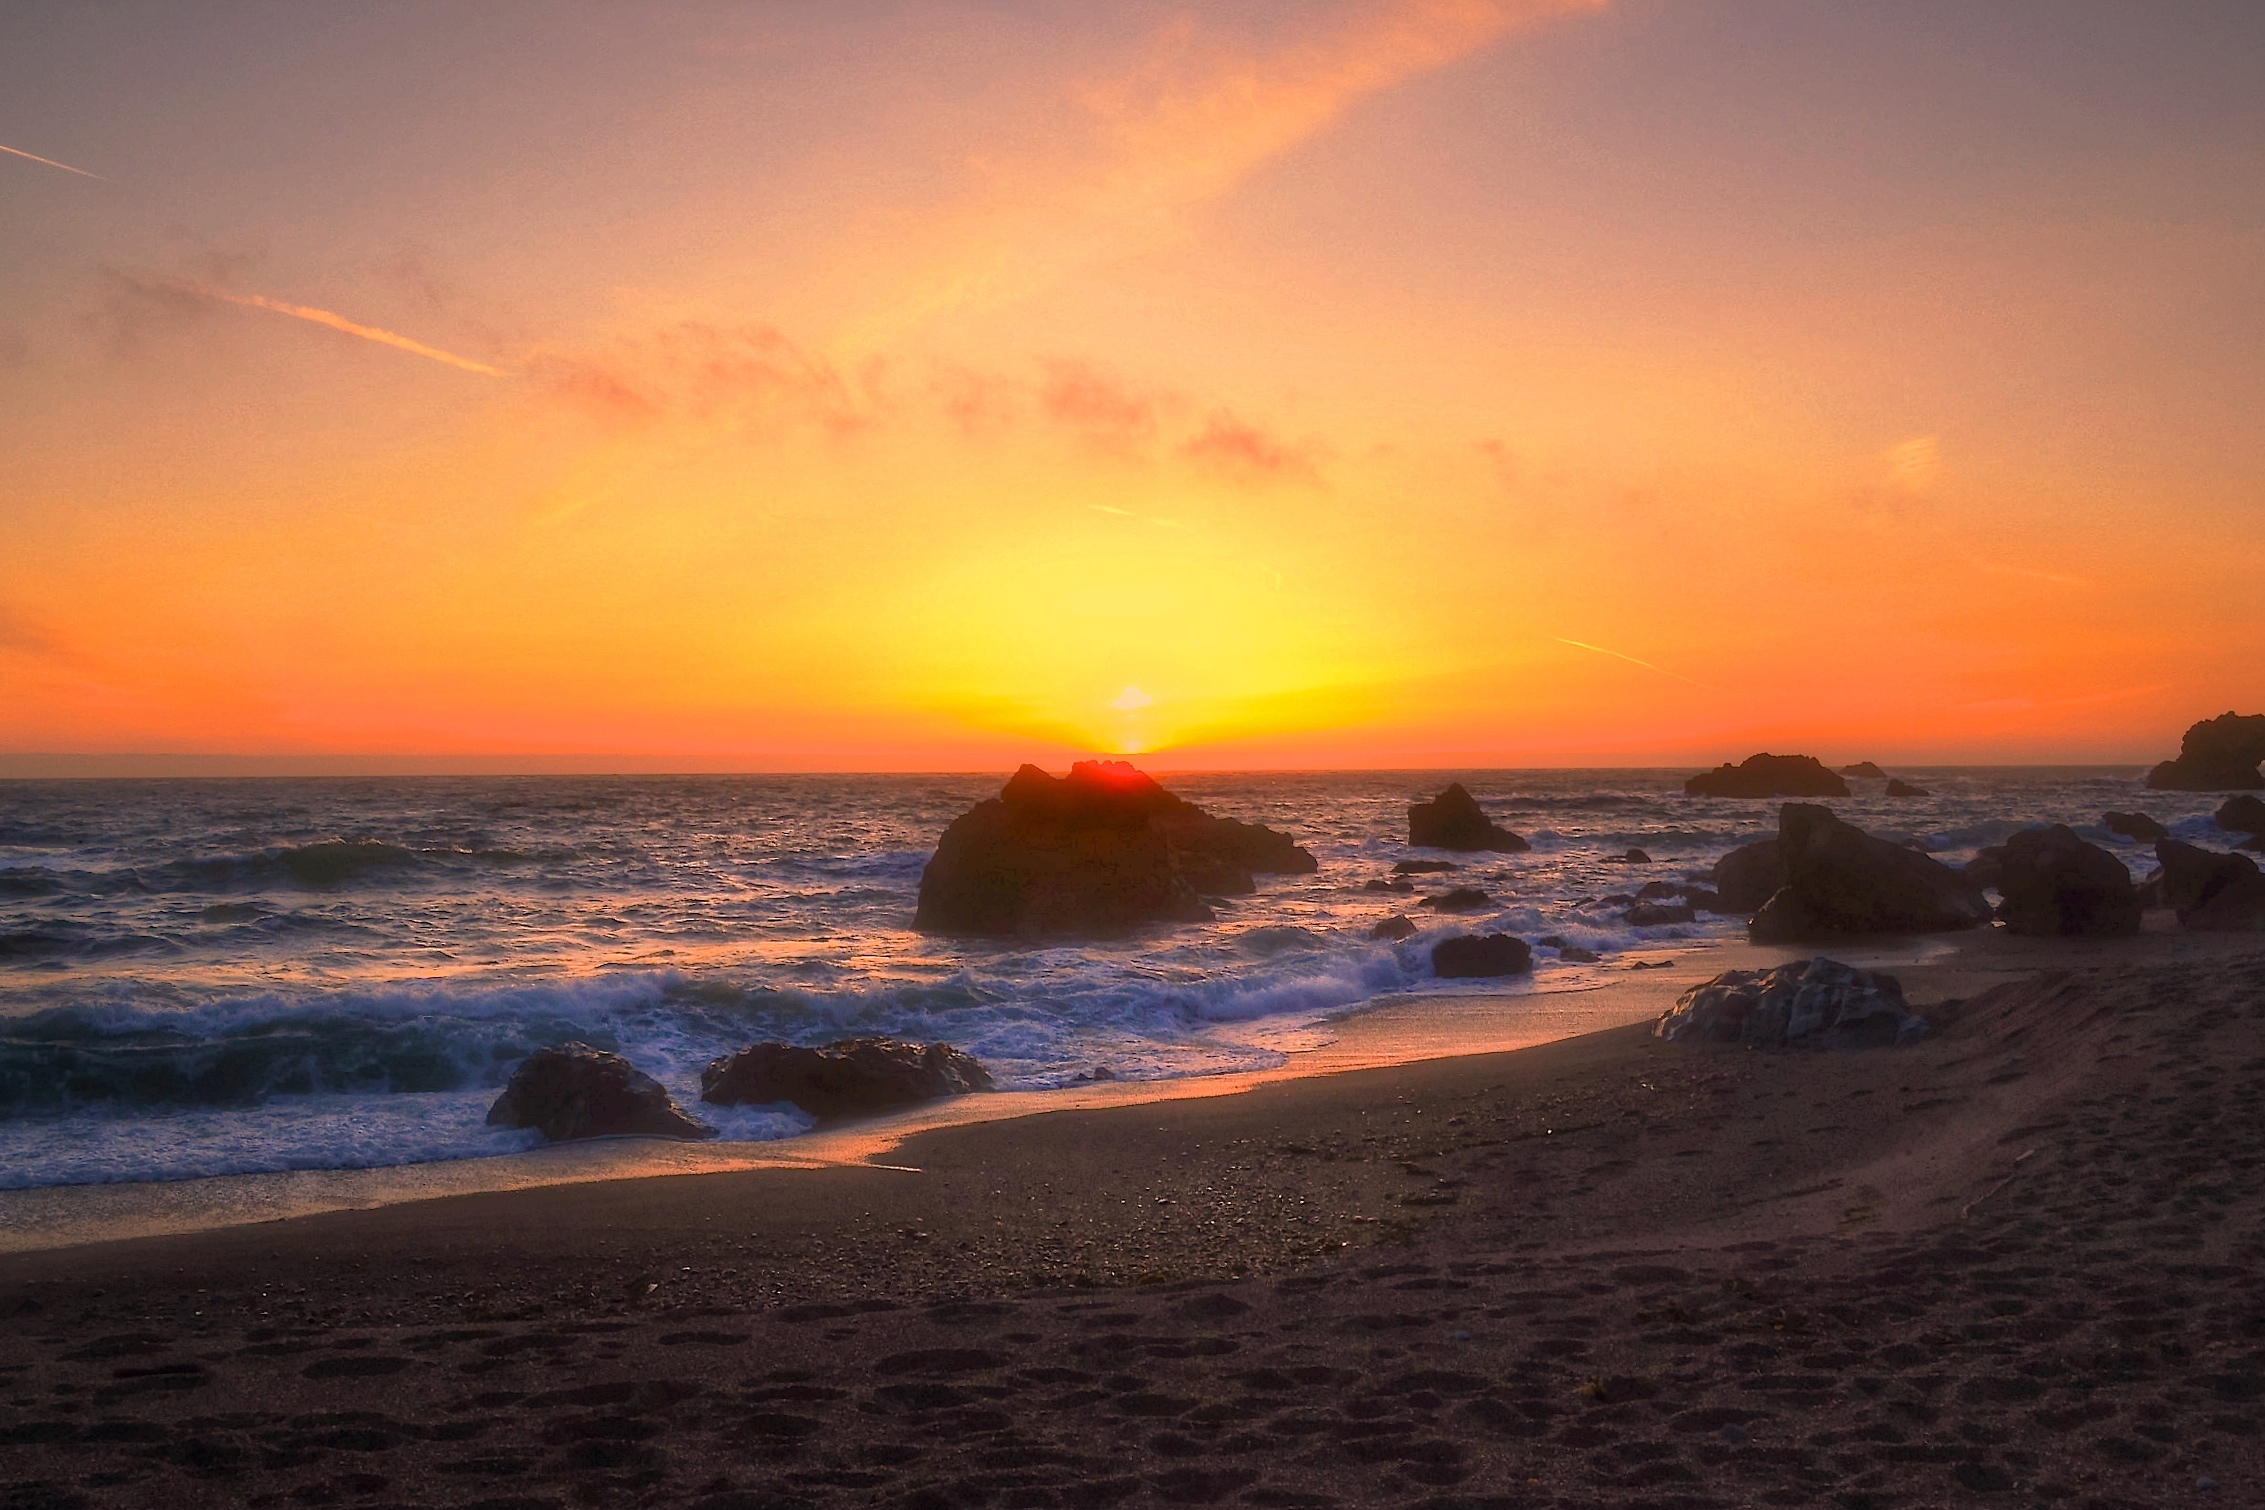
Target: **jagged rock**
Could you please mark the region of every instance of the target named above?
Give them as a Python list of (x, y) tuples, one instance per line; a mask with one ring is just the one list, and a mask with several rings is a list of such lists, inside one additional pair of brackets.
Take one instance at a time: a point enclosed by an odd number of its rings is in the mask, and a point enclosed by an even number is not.
[(1872, 761), (1861, 761), (1839, 768), (1839, 774), (1845, 777), (1854, 777), (1879, 780), (1886, 779), (1887, 773)]
[(2241, 791), (2265, 789), (2265, 774), (2260, 774), (2260, 762), (2265, 760), (2265, 714), (2243, 716), (2232, 712), (2196, 723), (2185, 732), (2179, 757), (2156, 765), (2145, 780), (2150, 789), (2189, 791)]
[(1508, 935), (1492, 933), (1483, 935), (1461, 935), (1441, 941), (1432, 950), (1433, 974), (1438, 978), (1481, 978), (1531, 973), (1531, 949), (1521, 939)]
[(1416, 905), (1444, 912), (1463, 912), (1479, 910), (1490, 905), (1492, 898), (1483, 890), (1467, 887), (1456, 887), (1445, 893), (1422, 898)]
[(702, 1076), (702, 1101), (718, 1105), (761, 1105), (789, 1101), (820, 1120), (871, 1115), (946, 1096), (992, 1089), (991, 1076), (975, 1058), (944, 1042), (923, 1045), (883, 1038), (841, 1040), (816, 1049), (773, 1042), (762, 1043), (710, 1062)]
[(1973, 928), (1989, 921), (1989, 905), (1971, 880), (1930, 857), (1867, 834), (1819, 805), (1788, 803), (1781, 808), (1779, 844), (1787, 881), (1753, 918), (1748, 930), (1754, 942), (1786, 942), (1843, 935), (1925, 933)]
[(1416, 926), (1408, 917), (1394, 914), (1380, 921), (1371, 928), (1369, 936), (1373, 939), (1388, 941), (1404, 940), (1417, 932)]
[(1398, 875), (1417, 875), (1449, 872), (1460, 868), (1456, 862), (1420, 859), (1397, 862), (1393, 867), (1393, 874)]
[(1761, 752), (1734, 766), (1727, 762), (1713, 771), (1689, 777), (1684, 786), (1687, 795), (1744, 798), (1827, 796), (1849, 797), (1850, 791), (1845, 781), (1812, 756), (1780, 756)]
[(2143, 908), (2126, 867), (2114, 855), (2081, 839), (2066, 824), (2018, 831), (2005, 844), (1997, 887), (2003, 899), (1997, 913), (2012, 933), (2032, 936), (2123, 935), (2138, 932)]
[(1977, 888), (1996, 888), (2001, 884), (2004, 874), (2006, 845), (1983, 845), (1962, 869), (1962, 874)]
[(2196, 931), (2223, 932), (2265, 932), (2265, 877), (2247, 856), (2209, 851), (2166, 838), (2158, 842), (2155, 849), (2162, 865), (2161, 890), (2164, 903), (2176, 912), (2182, 927)]
[(2110, 811), (2103, 815), (2103, 825), (2112, 833), (2141, 842), (2150, 843), (2168, 836), (2169, 830), (2158, 821), (2145, 814)]
[(1255, 888), (1249, 872), (1306, 873), (1318, 868), (1310, 854), (1276, 831), (1208, 815), (1124, 762), (1080, 762), (1061, 780), (1026, 764), (1005, 784), (1000, 797), (980, 803), (948, 826), (922, 876), (915, 926), (952, 935), (1027, 936), (1121, 933), (1148, 921), (1208, 921), (1214, 915), (1201, 896), (1246, 894)]
[(1733, 970), (1685, 992), (1655, 1025), (1655, 1036), (1671, 1042), (1738, 1042), (1767, 1047), (1866, 1048), (1910, 1042), (1928, 1031), (1926, 1022), (1912, 1013), (1895, 976), (1855, 968), (1822, 957), (1792, 962), (1769, 970)]
[(537, 1050), (522, 1061), (487, 1114), (486, 1125), (536, 1129), (553, 1142), (625, 1134), (699, 1140), (716, 1136), (715, 1130), (690, 1118), (677, 1108), (663, 1086), (618, 1055), (578, 1041)]
[(1770, 838), (1743, 845), (1718, 860), (1713, 868), (1712, 881), (1722, 912), (1751, 913), (1758, 910), (1785, 884), (1785, 870), (1777, 839)]
[(1886, 785), (1884, 795), (1890, 798), (1918, 798), (1930, 796), (1931, 792), (1900, 780), (1891, 778)]
[(2265, 800), (2245, 794), (2230, 798), (2218, 808), (2214, 816), (2216, 826), (2224, 830), (2251, 835), (2265, 835)]
[(1409, 806), (1409, 845), (1458, 851), (1520, 853), (1531, 848), (1525, 839), (1494, 824), (1460, 783), (1452, 783), (1433, 800)]
[(1690, 923), (1695, 920), (1695, 908), (1686, 904), (1666, 904), (1655, 902), (1640, 902), (1625, 913), (1625, 920), (1630, 926), (1643, 927)]

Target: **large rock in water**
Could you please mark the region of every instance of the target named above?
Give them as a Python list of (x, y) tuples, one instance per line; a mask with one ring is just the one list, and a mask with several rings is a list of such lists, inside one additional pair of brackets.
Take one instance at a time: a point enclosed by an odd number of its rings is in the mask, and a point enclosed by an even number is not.
[(992, 1079), (979, 1061), (944, 1042), (922, 1045), (882, 1038), (841, 1040), (816, 1049), (773, 1042), (760, 1044), (711, 1062), (702, 1075), (704, 1103), (764, 1105), (788, 1101), (821, 1120), (877, 1114), (941, 1097), (992, 1089)]
[(2265, 835), (2265, 801), (2251, 795), (2244, 794), (2230, 798), (2220, 806), (2214, 815), (2214, 822), (2220, 829), (2256, 836)]
[(1771, 838), (1740, 846), (1716, 862), (1711, 879), (1720, 904), (1717, 910), (1735, 913), (1752, 913), (1759, 910), (1785, 883), (1785, 870), (1777, 839)]
[(2019, 831), (2006, 840), (1997, 887), (2003, 899), (1997, 913), (2011, 933), (2031, 936), (2124, 935), (2136, 933), (2141, 925), (2142, 905), (2126, 867), (2114, 855), (2081, 839), (2065, 824)]
[(1686, 795), (1749, 798), (1827, 796), (1846, 797), (1851, 794), (1845, 780), (1811, 756), (1781, 756), (1759, 752), (1736, 766), (1726, 763), (1712, 771), (1693, 776), (1685, 782)]
[(1532, 968), (1531, 951), (1527, 943), (1513, 936), (1494, 933), (1482, 935), (1460, 935), (1441, 941), (1432, 950), (1433, 974), (1438, 978), (1488, 978), (1530, 973)]
[(1778, 943), (1847, 935), (1927, 933), (1960, 930), (1982, 925), (1990, 919), (1989, 904), (1972, 881), (1925, 854), (1870, 836), (1819, 805), (1787, 803), (1780, 810), (1779, 845), (1787, 882), (1752, 919), (1749, 931), (1754, 942)]
[(2141, 842), (2150, 843), (2168, 836), (2168, 828), (2145, 813), (2109, 811), (2103, 814), (2103, 825), (2112, 833)]
[(1684, 993), (1655, 1025), (1655, 1036), (1673, 1042), (1739, 1042), (1768, 1047), (1865, 1048), (1911, 1041), (1927, 1031), (1927, 1024), (1911, 1012), (1896, 976), (1866, 971), (1821, 958), (1792, 962), (1767, 971), (1729, 971)]
[(1412, 804), (1409, 809), (1409, 845), (1465, 852), (1525, 853), (1530, 847), (1525, 839), (1494, 824), (1460, 783), (1451, 784), (1430, 802)]
[(1024, 936), (1118, 934), (1150, 921), (1208, 921), (1213, 915), (1200, 894), (1225, 895), (1255, 889), (1250, 872), (1309, 873), (1318, 868), (1312, 855), (1277, 831), (1211, 815), (1166, 790), (1127, 763), (1082, 761), (1060, 780), (1026, 764), (1005, 784), (1000, 797), (980, 803), (948, 826), (922, 876), (915, 926), (956, 935)]
[(2260, 762), (2265, 760), (2265, 714), (2243, 716), (2232, 712), (2194, 724), (2185, 734), (2179, 757), (2156, 765), (2147, 777), (2147, 786), (2154, 789), (2189, 791), (2250, 790), (2265, 789), (2265, 774), (2260, 774)]
[(663, 1086), (618, 1055), (577, 1041), (539, 1049), (522, 1061), (487, 1115), (487, 1125), (537, 1129), (553, 1141), (605, 1136), (638, 1135), (691, 1139), (715, 1137), (715, 1131), (686, 1116), (676, 1107)]
[(2173, 840), (2159, 840), (2155, 848), (2163, 869), (2159, 885), (2164, 903), (2176, 911), (2182, 927), (2197, 931), (2226, 932), (2265, 932), (2265, 877), (2247, 856), (2209, 851)]

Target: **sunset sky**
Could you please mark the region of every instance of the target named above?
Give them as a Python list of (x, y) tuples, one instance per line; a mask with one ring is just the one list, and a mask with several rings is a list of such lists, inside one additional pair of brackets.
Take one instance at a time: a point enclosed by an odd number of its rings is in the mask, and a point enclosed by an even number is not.
[(1243, 5), (798, 3), (728, 5), (8, 5), (0, 20), (0, 608), (0, 754), (257, 756), (267, 768), (972, 769), (1127, 750), (1158, 766), (1708, 764), (1769, 748), (1908, 762), (2159, 759), (2197, 717), (2265, 706), (2265, 9), (2250, 0), (1423, 0)]

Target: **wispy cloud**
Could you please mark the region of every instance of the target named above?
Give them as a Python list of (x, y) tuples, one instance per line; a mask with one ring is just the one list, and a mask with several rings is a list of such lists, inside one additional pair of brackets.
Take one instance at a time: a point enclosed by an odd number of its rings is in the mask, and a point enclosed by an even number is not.
[(330, 328), (360, 339), (380, 344), (468, 372), (497, 377), (509, 375), (494, 366), (464, 357), (382, 328), (358, 322), (330, 310), (269, 299), (262, 296), (188, 284), (174, 284), (180, 293), (238, 306), (280, 314)]
[(1321, 448), (1311, 442), (1297, 446), (1287, 445), (1223, 409), (1211, 413), (1202, 430), (1181, 447), (1183, 456), (1241, 481), (1293, 480), (1318, 483)]
[(1668, 670), (1644, 659), (1594, 644), (1560, 636), (1554, 636), (1557, 642), (1576, 648), (1628, 662), (1674, 680), (1707, 690), (1719, 690), (1707, 684)]
[(101, 181), (107, 181), (104, 176), (78, 167), (16, 148), (0, 145), (0, 154), (5, 154), (73, 174)]

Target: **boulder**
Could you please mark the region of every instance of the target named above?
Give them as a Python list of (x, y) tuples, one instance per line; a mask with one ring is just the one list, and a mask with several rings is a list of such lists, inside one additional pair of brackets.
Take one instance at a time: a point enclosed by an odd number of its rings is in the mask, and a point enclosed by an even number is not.
[(1456, 887), (1445, 893), (1421, 898), (1417, 905), (1443, 912), (1463, 912), (1479, 910), (1490, 905), (1492, 899), (1485, 891), (1469, 887)]
[(701, 1139), (717, 1136), (714, 1130), (688, 1117), (676, 1107), (665, 1088), (618, 1055), (578, 1041), (537, 1050), (522, 1061), (487, 1114), (486, 1125), (536, 1129), (552, 1141), (624, 1135)]
[(1997, 913), (2011, 933), (2030, 936), (2125, 935), (2138, 932), (2143, 908), (2126, 866), (2111, 853), (2080, 838), (2066, 824), (2018, 831), (2005, 843), (1998, 889), (2003, 899)]
[(2265, 801), (2253, 795), (2244, 794), (2230, 798), (2219, 807), (2214, 816), (2216, 826), (2224, 830), (2251, 835), (2265, 835)]
[(2155, 848), (2162, 865), (2161, 893), (2164, 904), (2176, 911), (2182, 927), (2196, 931), (2225, 932), (2265, 932), (2265, 877), (2247, 856), (2209, 851), (2171, 839), (2159, 840)]
[(1863, 779), (1884, 780), (1887, 774), (1875, 762), (1861, 761), (1839, 768), (1839, 774), (1845, 777), (1855, 777)]
[(1697, 910), (1720, 913), (1730, 910), (1725, 906), (1717, 893), (1705, 887), (1687, 885), (1682, 888), (1682, 897)]
[(1601, 958), (1597, 952), (1578, 945), (1566, 944), (1559, 948), (1559, 957), (1561, 961), (1569, 963), (1596, 963)]
[(1653, 863), (1652, 858), (1645, 850), (1632, 847), (1617, 855), (1606, 857), (1605, 863), (1647, 864)]
[(2189, 791), (2244, 791), (2265, 789), (2265, 774), (2260, 774), (2260, 762), (2265, 760), (2265, 714), (2243, 716), (2232, 712), (2194, 724), (2185, 734), (2179, 756), (2154, 767), (2145, 781), (2150, 789)]
[(1890, 798), (1917, 798), (1931, 796), (1929, 791), (1898, 779), (1891, 779), (1886, 784), (1884, 795)]
[(1779, 845), (1786, 869), (1786, 883), (1753, 918), (1748, 930), (1754, 942), (1775, 943), (1842, 935), (1929, 933), (1973, 928), (1989, 921), (1990, 909), (1979, 889), (1966, 877), (1928, 856), (1864, 833), (1819, 805), (1788, 803), (1781, 808)]
[(1638, 903), (1625, 914), (1625, 920), (1630, 926), (1644, 927), (1691, 923), (1695, 920), (1695, 909), (1687, 904), (1672, 904), (1644, 901)]
[(1520, 853), (1531, 848), (1526, 840), (1493, 824), (1462, 784), (1452, 783), (1433, 800), (1409, 806), (1409, 845), (1467, 852), (1482, 851)]
[(1640, 886), (1635, 894), (1638, 901), (1656, 900), (1681, 894), (1682, 888), (1673, 883), (1664, 881), (1652, 881)]
[(1457, 863), (1439, 860), (1418, 860), (1398, 861), (1393, 867), (1393, 874), (1398, 875), (1417, 875), (1449, 872), (1460, 868)]
[(1376, 892), (1398, 894), (1412, 894), (1414, 890), (1413, 883), (1400, 879), (1373, 878), (1363, 883), (1362, 890), (1366, 892)]
[(1926, 1022), (1911, 1012), (1896, 976), (1858, 969), (1821, 957), (1793, 962), (1768, 970), (1732, 970), (1685, 992), (1655, 1025), (1655, 1036), (1671, 1042), (1725, 1042), (1771, 1047), (1864, 1048), (1910, 1042), (1928, 1031)]
[(1211, 816), (1123, 762), (1081, 762), (1060, 780), (1026, 764), (1007, 782), (999, 797), (979, 803), (948, 826), (922, 875), (915, 927), (944, 934), (1031, 936), (1123, 933), (1143, 923), (1209, 921), (1214, 915), (1201, 896), (1246, 894), (1255, 888), (1250, 872), (1307, 873), (1317, 868), (1312, 855), (1273, 830)]
[(1483, 935), (1460, 935), (1441, 941), (1432, 950), (1433, 974), (1440, 979), (1496, 977), (1529, 973), (1532, 967), (1531, 950), (1523, 941), (1510, 935), (1492, 933)]
[(761, 1105), (788, 1101), (821, 1120), (871, 1115), (942, 1097), (992, 1089), (991, 1076), (976, 1059), (947, 1043), (916, 1044), (884, 1038), (840, 1040), (817, 1049), (774, 1042), (761, 1043), (711, 1062), (702, 1075), (702, 1101), (722, 1105)]
[(1962, 873), (1976, 888), (1996, 888), (2002, 883), (2004, 873), (2006, 845), (1983, 845), (1962, 869)]
[(2167, 828), (2147, 814), (2110, 811), (2103, 815), (2103, 825), (2112, 833), (2144, 843), (2150, 843), (2168, 836)]
[(1745, 798), (1831, 796), (1848, 797), (1851, 791), (1844, 780), (1811, 756), (1780, 756), (1760, 752), (1735, 767), (1727, 762), (1715, 770), (1690, 777), (1685, 784), (1686, 795)]
[(1398, 941), (1410, 937), (1417, 931), (1416, 926), (1409, 918), (1399, 915), (1392, 915), (1380, 921), (1371, 928), (1369, 938), (1386, 941)]
[(1738, 847), (1717, 861), (1712, 871), (1712, 883), (1722, 911), (1749, 913), (1756, 911), (1785, 884), (1785, 871), (1777, 840), (1771, 837)]

